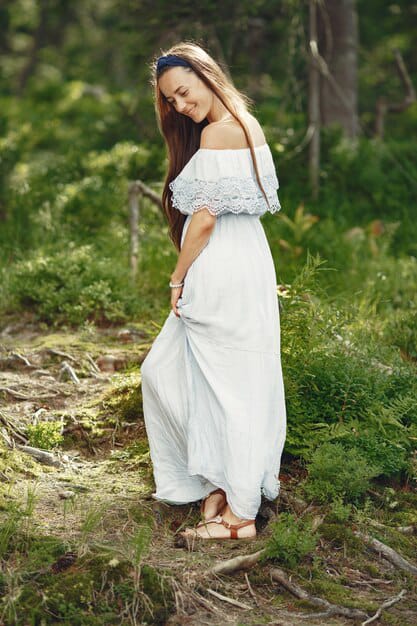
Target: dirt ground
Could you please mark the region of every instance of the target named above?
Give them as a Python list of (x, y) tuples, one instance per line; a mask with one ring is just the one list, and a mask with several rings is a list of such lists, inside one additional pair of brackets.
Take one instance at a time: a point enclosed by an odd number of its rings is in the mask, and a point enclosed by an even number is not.
[[(56, 536), (87, 551), (91, 545), (111, 544), (115, 552), (125, 553), (125, 539), (141, 518), (151, 524), (152, 535), (144, 562), (155, 567), (175, 594), (175, 609), (164, 623), (171, 625), (252, 626), (258, 625), (293, 626), (308, 623), (314, 626), (338, 626), (362, 622), (338, 615), (321, 616), (323, 609), (297, 598), (272, 578), (271, 571), (283, 565), (269, 561), (229, 575), (214, 574), (211, 570), (219, 562), (261, 550), (271, 532), (271, 523), (281, 511), (288, 510), (288, 497), (300, 476), (294, 468), (283, 466), (283, 492), (275, 502), (263, 501), (257, 520), (257, 539), (249, 542), (207, 542), (191, 551), (175, 546), (175, 535), (182, 528), (199, 520), (199, 502), (183, 506), (171, 506), (154, 500), (151, 463), (146, 448), (146, 436), (140, 406), (136, 406), (140, 385), (139, 366), (152, 342), (152, 331), (139, 327), (52, 333), (23, 323), (5, 327), (0, 335), (0, 412), (2, 437), (23, 445), (27, 426), (43, 420), (61, 420), (65, 441), (54, 454), (57, 466), (40, 463), (27, 454), (14, 452), (16, 466), (0, 466), (5, 498), (23, 501), (34, 494), (33, 522), (38, 533)], [(337, 588), (341, 590), (341, 598), (349, 597), (349, 607), (361, 608), (372, 616), (383, 602), (406, 590), (404, 598), (385, 610), (373, 623), (403, 626), (417, 623), (417, 609), (411, 577), (369, 549), (359, 554), (321, 538), (314, 555), (328, 584), (321, 583), (323, 591), (311, 593), (339, 604)], [(310, 588), (311, 578), (305, 566), (298, 571), (285, 570), (289, 578), (306, 590)]]

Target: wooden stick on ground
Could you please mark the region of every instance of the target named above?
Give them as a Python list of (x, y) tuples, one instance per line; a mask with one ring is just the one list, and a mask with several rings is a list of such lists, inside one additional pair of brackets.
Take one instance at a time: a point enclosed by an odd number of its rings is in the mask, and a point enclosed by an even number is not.
[(250, 610), (253, 608), (249, 606), (234, 599), (227, 596), (225, 596), (207, 587), (207, 591), (215, 597), (231, 604), (234, 606), (244, 609)]
[(214, 566), (210, 571), (217, 574), (231, 574), (237, 571), (245, 569), (249, 569), (257, 563), (264, 552), (263, 549), (251, 554), (238, 556), (219, 563)]

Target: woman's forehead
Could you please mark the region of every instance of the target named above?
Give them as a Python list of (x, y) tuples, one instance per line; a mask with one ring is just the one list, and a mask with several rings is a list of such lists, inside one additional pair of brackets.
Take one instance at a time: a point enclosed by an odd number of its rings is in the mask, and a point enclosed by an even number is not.
[(165, 97), (169, 97), (173, 96), (178, 89), (189, 84), (191, 82), (193, 73), (185, 71), (183, 67), (179, 66), (177, 67), (173, 67), (163, 73), (158, 82), (160, 88), (162, 92)]

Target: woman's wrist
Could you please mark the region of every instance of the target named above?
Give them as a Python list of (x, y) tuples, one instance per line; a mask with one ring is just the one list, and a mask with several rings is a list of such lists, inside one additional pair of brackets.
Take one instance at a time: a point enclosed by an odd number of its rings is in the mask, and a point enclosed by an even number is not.
[(184, 276), (181, 276), (177, 274), (173, 273), (170, 278), (170, 282), (175, 283), (175, 284), (182, 283), (184, 279)]

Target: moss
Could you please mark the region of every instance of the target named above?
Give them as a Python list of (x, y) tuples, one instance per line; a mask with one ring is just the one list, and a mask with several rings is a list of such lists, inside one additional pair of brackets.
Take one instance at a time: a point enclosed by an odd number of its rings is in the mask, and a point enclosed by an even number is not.
[(349, 590), (344, 587), (341, 581), (336, 581), (316, 570), (315, 569), (312, 579), (308, 582), (304, 581), (302, 585), (310, 594), (324, 598), (330, 602), (347, 606), (356, 607), (362, 606), (359, 600), (356, 604), (352, 598)]
[(382, 577), (381, 576), (381, 572), (379, 568), (377, 566), (370, 562), (362, 562), (361, 567), (361, 571), (368, 573), (371, 577), (376, 578)]
[(150, 599), (152, 604), (152, 615), (149, 611), (145, 610), (144, 617), (148, 619), (152, 618), (152, 624), (159, 625), (165, 624), (168, 616), (174, 609), (174, 597), (172, 589), (166, 581), (152, 566), (144, 564), (141, 569), (141, 585), (142, 589)]
[(325, 539), (337, 547), (341, 547), (345, 545), (356, 551), (360, 551), (362, 547), (362, 542), (353, 533), (349, 526), (342, 524), (326, 522), (320, 526), (320, 535)]
[(42, 466), (30, 456), (28, 454), (15, 450), (11, 450), (6, 447), (2, 440), (0, 440), (0, 473), (6, 476), (10, 479), (16, 474), (25, 476), (31, 478), (40, 476), (45, 471), (49, 468)]
[[(55, 573), (47, 566), (42, 568), (47, 571), (40, 575), (23, 575), (20, 593), (10, 605), (9, 614), (6, 618), (5, 626), (25, 626), (30, 623), (54, 624), (58, 622), (68, 624), (72, 626), (125, 624), (121, 616), (126, 606), (140, 599), (135, 581), (135, 571), (129, 560), (112, 559), (110, 551), (106, 554), (76, 560), (67, 570)], [(169, 584), (154, 568), (148, 565), (142, 565), (140, 574), (139, 589), (149, 597), (152, 612), (146, 603), (141, 602), (137, 616), (141, 621), (150, 620), (152, 624), (165, 624), (168, 616), (174, 609), (173, 593)], [(48, 565), (55, 561), (57, 555), (63, 551), (63, 546), (58, 543), (48, 553)], [(7, 594), (7, 581), (0, 579), (0, 584), (3, 588), (5, 601), (10, 600)], [(32, 556), (31, 565), (38, 563), (38, 557), (34, 558), (35, 552)], [(39, 541), (37, 545), (40, 549), (43, 543)]]
[(133, 370), (117, 380), (112, 388), (101, 401), (101, 409), (99, 415), (106, 419), (110, 412), (111, 416), (116, 416), (123, 421), (136, 422), (143, 418), (142, 403), (142, 395), (140, 383), (140, 374)]

